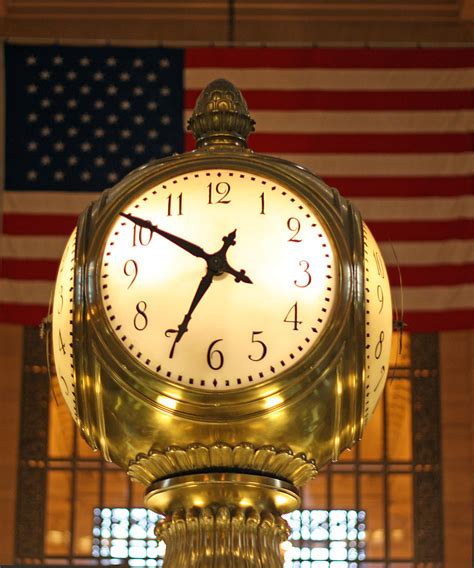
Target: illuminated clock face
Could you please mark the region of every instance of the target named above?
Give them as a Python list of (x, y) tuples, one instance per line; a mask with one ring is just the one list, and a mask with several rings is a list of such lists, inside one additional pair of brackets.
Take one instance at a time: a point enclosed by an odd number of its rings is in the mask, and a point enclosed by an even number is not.
[(299, 362), (316, 343), (329, 322), (338, 292), (338, 260), (324, 224), (315, 208), (289, 188), (257, 175), (238, 171), (212, 169), (193, 172), (170, 179), (150, 189), (126, 205), (110, 229), (103, 251), (99, 284), (104, 308), (112, 330), (124, 348), (141, 364), (167, 380), (183, 386), (210, 391), (224, 391), (248, 387), (274, 377)]
[(52, 342), (56, 372), (61, 391), (71, 414), (77, 423), (78, 418), (76, 403), (75, 378), (72, 343), (73, 331), (73, 305), (74, 283), (74, 266), (76, 242), (76, 229), (69, 238), (60, 263), (54, 294), (53, 310)]
[(386, 268), (378, 246), (371, 232), (364, 223), (363, 229), (364, 251), (365, 283), (366, 300), (365, 307), (366, 312), (365, 321), (366, 342), (365, 357), (365, 399), (364, 422), (365, 424), (373, 413), (384, 387), (389, 368), (391, 346), (392, 310), (390, 288)]

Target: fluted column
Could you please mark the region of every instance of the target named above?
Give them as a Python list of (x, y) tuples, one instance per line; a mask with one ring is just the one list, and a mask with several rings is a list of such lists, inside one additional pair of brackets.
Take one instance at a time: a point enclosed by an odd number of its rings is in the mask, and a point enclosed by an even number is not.
[(252, 507), (246, 508), (223, 506), (201, 508), (194, 507), (187, 511), (183, 510), (174, 513), (157, 524), (156, 533), (158, 540), (163, 540), (167, 547), (163, 568), (282, 568), (283, 560), (279, 545), (289, 537), (289, 528), (286, 522), (281, 516), (265, 511), (260, 513)]

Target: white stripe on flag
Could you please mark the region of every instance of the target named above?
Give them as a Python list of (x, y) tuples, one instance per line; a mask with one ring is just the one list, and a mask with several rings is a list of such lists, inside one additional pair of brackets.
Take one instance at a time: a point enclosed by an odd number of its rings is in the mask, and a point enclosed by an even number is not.
[(461, 285), (422, 287), (403, 287), (403, 295), (404, 309), (407, 311), (436, 311), (474, 308), (474, 284), (463, 284)]
[[(447, 111), (351, 111), (293, 111), (251, 111), (251, 115), (257, 124), (256, 129), (257, 133), (312, 133), (316, 134), (331, 133), (347, 134), (352, 133), (418, 133), (467, 133), (474, 130), (474, 111), (469, 110)], [(184, 112), (185, 125), (191, 114), (191, 110)], [(252, 138), (248, 140), (251, 147)]]
[(474, 85), (474, 68), (444, 69), (349, 69), (301, 68), (292, 69), (280, 68), (265, 69), (257, 68), (244, 69), (238, 68), (185, 68), (184, 81), (186, 89), (202, 89), (217, 77), (223, 77), (237, 85), (244, 94), (246, 89), (290, 91), (300, 90), (367, 91), (447, 91), (471, 89)]
[(360, 211), (365, 221), (385, 221), (438, 220), (451, 220), (474, 217), (474, 195), (465, 195), (457, 197), (413, 198), (386, 198), (382, 197), (383, 189), (383, 183), (381, 183), (381, 197), (373, 198), (354, 198), (350, 200)]
[(0, 257), (8, 259), (20, 259), (55, 260), (59, 261), (61, 257), (67, 242), (69, 236), (17, 236), (3, 235), (0, 241)]
[(4, 203), (4, 209), (5, 213), (13, 213), (63, 215), (78, 215), (93, 201), (99, 198), (101, 193), (61, 191), (9, 191), (5, 192)]
[(53, 283), (49, 281), (35, 280), (24, 281), (20, 280), (0, 279), (0, 297), (3, 303), (34, 304), (41, 304), (48, 305), (52, 289), (53, 289)]
[(474, 263), (474, 240), (443, 240), (441, 241), (425, 241), (399, 242), (395, 241), (391, 243), (383, 242), (378, 243), (385, 261), (387, 265), (392, 266), (398, 265), (394, 255), (394, 249), (397, 256), (400, 266), (413, 266), (460, 265)]

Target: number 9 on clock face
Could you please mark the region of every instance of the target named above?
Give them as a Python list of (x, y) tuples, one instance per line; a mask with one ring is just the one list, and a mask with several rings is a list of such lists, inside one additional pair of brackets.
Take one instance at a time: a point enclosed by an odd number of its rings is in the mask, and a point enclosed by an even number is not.
[(137, 362), (163, 378), (183, 386), (210, 391), (224, 391), (249, 387), (276, 376), (296, 364), (315, 346), (329, 322), (337, 294), (339, 266), (327, 229), (316, 209), (292, 189), (255, 174), (231, 170), (197, 170), (165, 181), (148, 189), (124, 206), (111, 227), (103, 248), (99, 283), (104, 311), (115, 337)]

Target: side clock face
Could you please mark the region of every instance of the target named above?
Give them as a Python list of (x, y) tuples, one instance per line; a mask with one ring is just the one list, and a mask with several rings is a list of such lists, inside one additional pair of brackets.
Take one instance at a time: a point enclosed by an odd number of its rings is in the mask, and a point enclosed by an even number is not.
[(366, 312), (365, 321), (366, 342), (365, 357), (365, 398), (364, 423), (366, 423), (372, 415), (383, 390), (389, 369), (392, 329), (392, 309), (390, 289), (386, 268), (379, 248), (371, 232), (364, 223), (363, 228), (365, 283), (366, 302), (365, 307)]
[(61, 391), (71, 414), (76, 422), (78, 421), (76, 402), (75, 379), (72, 344), (73, 332), (73, 307), (75, 251), (76, 245), (76, 229), (69, 238), (60, 263), (54, 294), (53, 305), (52, 343), (56, 372)]
[(193, 172), (170, 179), (151, 188), (125, 206), (114, 222), (104, 244), (99, 280), (102, 303), (113, 333), (131, 356), (151, 371), (176, 384), (208, 391), (224, 391), (252, 386), (277, 375), (299, 362), (317, 342), (330, 321), (338, 290), (339, 262), (325, 225), (315, 207), (291, 189), (258, 175), (238, 171), (212, 169)]

